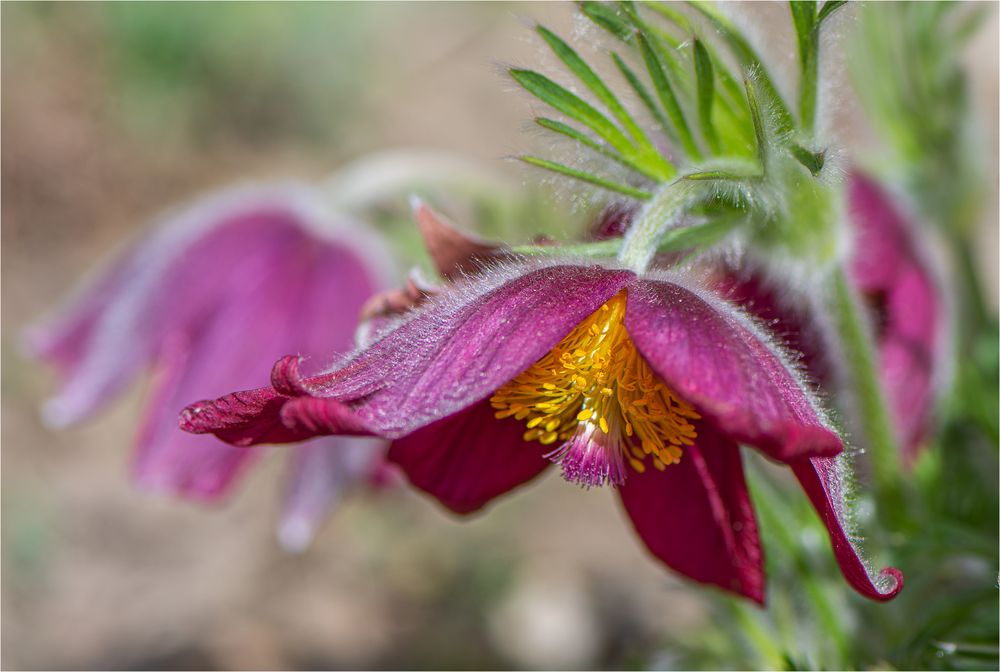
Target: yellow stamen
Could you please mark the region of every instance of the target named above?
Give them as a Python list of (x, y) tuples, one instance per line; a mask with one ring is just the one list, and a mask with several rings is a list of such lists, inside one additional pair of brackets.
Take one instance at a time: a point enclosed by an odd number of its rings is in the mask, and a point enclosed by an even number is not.
[[(490, 399), (497, 418), (514, 417), (520, 420), (527, 418), (525, 440), (538, 440), (545, 445), (575, 441), (586, 442), (589, 450), (597, 443), (606, 459), (629, 464), (638, 472), (644, 472), (647, 457), (659, 471), (679, 461), (683, 446), (693, 445), (697, 435), (692, 421), (701, 418), (692, 407), (680, 399), (657, 378), (635, 347), (624, 325), (626, 296), (623, 290), (578, 325), (558, 344), (530, 368), (498, 390)], [(600, 484), (588, 479), (586, 485)]]

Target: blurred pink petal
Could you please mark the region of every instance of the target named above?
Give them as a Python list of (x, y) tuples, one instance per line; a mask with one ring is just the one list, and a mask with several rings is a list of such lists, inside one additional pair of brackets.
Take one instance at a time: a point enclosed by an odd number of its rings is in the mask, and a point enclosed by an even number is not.
[[(133, 464), (135, 479), (149, 487), (207, 500), (225, 493), (256, 451), (237, 448), (176, 431), (176, 414), (192, 396), (210, 396), (251, 384), (267, 373), (274, 358), (292, 351), (306, 357), (348, 352), (353, 348), (356, 319), (365, 300), (386, 283), (385, 253), (378, 240), (359, 225), (330, 217), (318, 192), (303, 184), (260, 184), (231, 189), (202, 200), (160, 220), (146, 237), (126, 249), (95, 283), (54, 316), (29, 329), (26, 340), (37, 355), (55, 364), (62, 380), (56, 396), (46, 404), (46, 418), (58, 426), (78, 421), (94, 413), (142, 372), (152, 367), (155, 378), (138, 433)], [(293, 489), (305, 480), (293, 479)]]
[(859, 173), (853, 173), (849, 186), (850, 210), (857, 232), (851, 267), (851, 277), (857, 288), (875, 307), (881, 372), (891, 412), (906, 459), (913, 461), (930, 430), (936, 391), (939, 387), (945, 366), (944, 345), (947, 323), (944, 301), (927, 257), (922, 253), (912, 224), (904, 218), (887, 193), (872, 180)]

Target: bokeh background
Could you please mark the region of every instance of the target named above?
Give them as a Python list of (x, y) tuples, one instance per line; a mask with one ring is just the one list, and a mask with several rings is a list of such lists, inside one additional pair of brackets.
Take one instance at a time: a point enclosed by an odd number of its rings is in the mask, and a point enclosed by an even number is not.
[[(217, 187), (252, 178), (319, 178), (367, 152), (403, 146), (449, 150), (471, 157), (521, 187), (551, 196), (552, 209), (580, 210), (560, 185), (503, 158), (539, 141), (524, 129), (530, 104), (502, 75), (499, 63), (538, 64), (544, 52), (526, 26), (530, 19), (572, 33), (572, 4), (540, 3), (155, 4), (2, 4), (2, 664), (3, 668), (440, 668), (668, 666), (675, 658), (666, 643), (705, 626), (704, 590), (678, 583), (643, 551), (607, 488), (585, 493), (551, 476), (493, 506), (487, 514), (460, 522), (420, 495), (402, 489), (350, 497), (304, 555), (283, 554), (275, 540), (284, 465), (277, 447), (220, 506), (197, 505), (137, 491), (127, 480), (127, 457), (146, 385), (138, 384), (109, 412), (81, 427), (56, 432), (43, 426), (37, 409), (55, 384), (52, 372), (22, 357), (20, 328), (53, 306), (86, 274), (162, 209)], [(974, 99), (986, 130), (989, 168), (996, 183), (997, 33), (995, 14), (969, 47)], [(794, 58), (784, 7), (740, 7), (765, 32), (778, 62)], [(848, 149), (872, 145), (846, 87), (833, 90), (839, 136)], [(997, 213), (990, 211), (982, 224), (979, 262), (996, 302)], [(532, 222), (521, 222), (520, 235), (532, 234)]]

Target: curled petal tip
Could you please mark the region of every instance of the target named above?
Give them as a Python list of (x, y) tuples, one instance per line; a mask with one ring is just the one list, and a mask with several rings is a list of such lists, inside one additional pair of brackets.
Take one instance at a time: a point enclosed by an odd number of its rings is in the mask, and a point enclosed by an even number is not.
[(893, 567), (888, 567), (881, 570), (879, 574), (879, 580), (877, 585), (878, 593), (874, 598), (878, 601), (886, 602), (895, 598), (904, 586), (904, 577), (901, 571)]
[(299, 369), (303, 358), (296, 355), (286, 355), (276, 362), (271, 373), (271, 385), (277, 393), (289, 397), (302, 395), (304, 391), (302, 387), (302, 377)]

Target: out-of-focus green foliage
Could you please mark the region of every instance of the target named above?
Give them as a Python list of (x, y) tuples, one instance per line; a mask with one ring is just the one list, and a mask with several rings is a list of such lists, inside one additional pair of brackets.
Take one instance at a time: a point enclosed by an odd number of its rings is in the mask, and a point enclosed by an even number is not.
[[(160, 133), (177, 124), (192, 133), (216, 134), (221, 130), (231, 133), (234, 140), (279, 142), (292, 135), (303, 141), (328, 139), (341, 131), (358, 111), (359, 94), (376, 55), (362, 39), (370, 31), (357, 29), (373, 17), (355, 3), (313, 4), (252, 3), (247, 5), (224, 3), (112, 3), (102, 6), (112, 68), (118, 87), (122, 116), (143, 133)], [(353, 67), (331, 67), (349, 61)]]
[(971, 115), (967, 77), (961, 59), (964, 45), (993, 9), (987, 4), (940, 2), (869, 3), (859, 14), (859, 25), (852, 44), (850, 65), (856, 87), (868, 114), (883, 138), (881, 169), (905, 180), (907, 188), (933, 223), (944, 228), (966, 230), (974, 223), (984, 191), (982, 152), (976, 144), (976, 125)]

